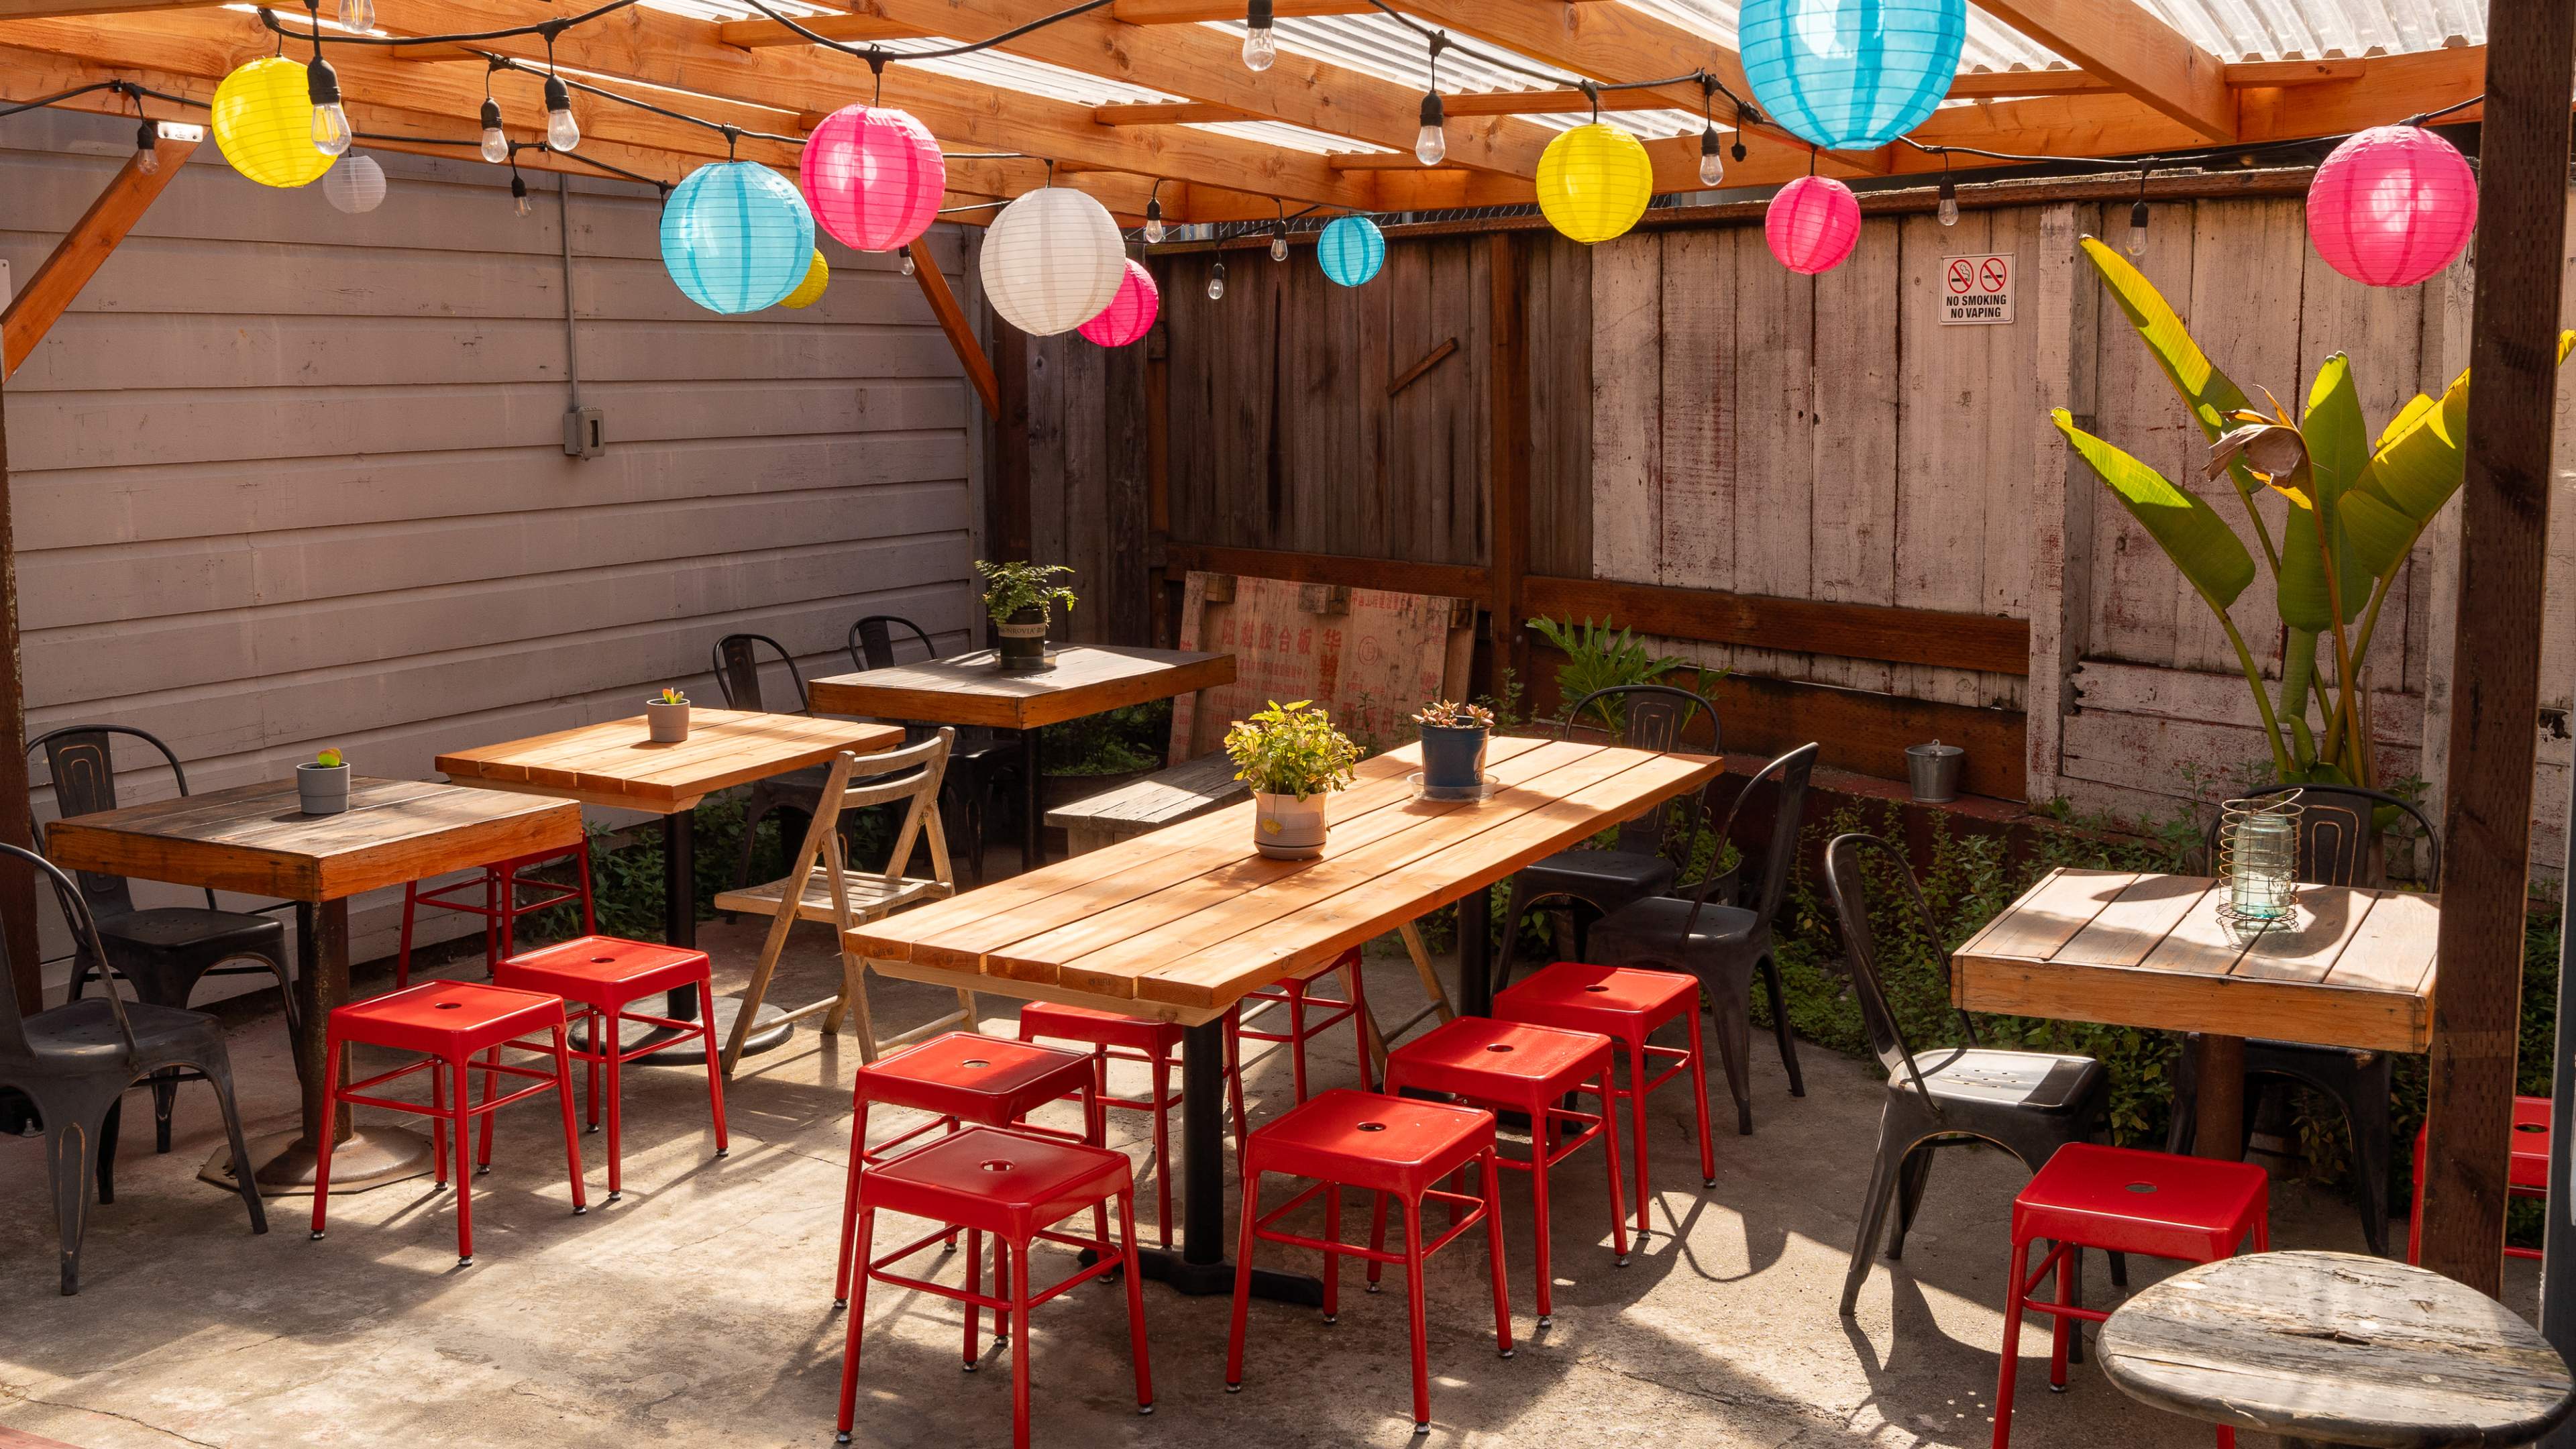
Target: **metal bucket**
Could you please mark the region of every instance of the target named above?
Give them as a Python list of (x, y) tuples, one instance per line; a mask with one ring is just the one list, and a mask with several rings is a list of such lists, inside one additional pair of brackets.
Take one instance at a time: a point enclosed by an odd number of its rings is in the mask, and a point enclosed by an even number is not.
[(1906, 751), (1911, 794), (1914, 801), (1930, 803), (1946, 802), (1956, 798), (1964, 763), (1964, 751), (1962, 747), (1941, 744), (1937, 739), (1929, 743), (1908, 747)]

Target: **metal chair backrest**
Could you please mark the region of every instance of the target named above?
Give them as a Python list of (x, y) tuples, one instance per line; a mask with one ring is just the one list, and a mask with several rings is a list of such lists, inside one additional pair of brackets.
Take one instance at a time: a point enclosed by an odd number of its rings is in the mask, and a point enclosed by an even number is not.
[(848, 637), (848, 651), (855, 669), (862, 671), (889, 667), (895, 663), (895, 630), (906, 631), (921, 643), (925, 658), (938, 658), (936, 647), (928, 633), (911, 620), (899, 616), (871, 615), (862, 617), (853, 624)]
[[(1763, 863), (1763, 876), (1752, 908), (1758, 920), (1768, 921), (1777, 913), (1796, 856), (1803, 819), (1803, 800), (1821, 745), (1813, 741), (1767, 763), (1740, 789), (1717, 833), (1720, 853), (1731, 836), (1736, 816), (1764, 779), (1778, 778), (1773, 827)], [(1694, 892), (1695, 907), (1683, 930), (1686, 940), (1711, 885), (1719, 876), (1713, 856), (1711, 873)]]
[[(50, 885), (75, 941), (75, 957), (84, 955), (97, 970), (111, 977), (103, 994), (108, 1001), (128, 1055), (139, 1050), (123, 1002), (115, 988), (108, 959), (80, 885), (66, 872), (41, 856), (14, 846), (0, 843), (0, 857), (25, 863)], [(30, 1041), (14, 991), (0, 989), (0, 1058), (34, 1059), (40, 1055)], [(74, 979), (77, 983), (82, 973), (75, 969)], [(5, 956), (5, 946), (0, 946), (0, 956)]]
[[(1901, 849), (1872, 834), (1846, 833), (1829, 842), (1825, 858), (1825, 878), (1841, 927), (1854, 993), (1860, 1005), (1873, 1053), (1891, 1075), (1902, 1068), (1916, 1092), (1937, 1114), (1939, 1105), (1925, 1086), (1913, 1052), (1889, 1002), (1878, 966), (1877, 940), (1870, 919), (1866, 870), (1871, 856), (1878, 855), (1909, 897), (1916, 929), (1933, 954), (1946, 997), (1950, 975), (1947, 952), (1942, 949), (1938, 925), (1913, 876), (1910, 862)], [(1976, 1043), (1974, 1024), (1962, 1010), (1957, 1014), (1967, 1041)]]
[[(120, 734), (141, 740), (157, 751), (171, 770), (180, 798), (190, 794), (184, 770), (174, 751), (158, 737), (140, 729), (106, 724), (81, 724), (46, 731), (27, 744), (30, 757), (42, 750), (55, 794), (57, 819), (97, 813), (119, 808), (112, 738)], [(129, 881), (121, 876), (82, 872), (78, 876), (81, 891), (95, 918), (115, 919), (135, 911)], [(213, 891), (204, 892), (209, 909), (216, 905)], [(45, 839), (39, 826), (38, 844)]]
[[(1712, 735), (1706, 749), (1713, 755), (1722, 752), (1722, 728), (1713, 707), (1700, 695), (1668, 685), (1638, 684), (1607, 687), (1584, 694), (1567, 710), (1559, 733), (1586, 727), (1587, 716), (1596, 723), (1612, 712), (1619, 721), (1612, 738), (1623, 747), (1665, 752), (1681, 749), (1687, 732), (1699, 714), (1707, 715)], [(1651, 811), (1618, 827), (1617, 850), (1650, 855), (1660, 850), (1671, 814), (1684, 811), (1689, 835), (1695, 835), (1704, 805), (1703, 793), (1694, 792), (1664, 810)], [(1602, 703), (1616, 704), (1615, 712), (1599, 709)]]
[(725, 636), (714, 647), (714, 674), (720, 692), (728, 708), (756, 712), (766, 711), (759, 676), (760, 660), (757, 646), (765, 645), (786, 668), (797, 703), (791, 713), (809, 712), (806, 688), (793, 657), (777, 640), (764, 635), (745, 633)]
[[(2423, 811), (2410, 802), (2378, 790), (2349, 785), (2317, 784), (2275, 788), (2252, 798), (2269, 799), (2297, 790), (2300, 808), (2296, 868), (2297, 880), (2311, 885), (2376, 887), (2384, 882), (2384, 860), (2374, 869), (2375, 816), (2379, 809), (2393, 807), (2411, 817), (2428, 844), (2428, 890), (2439, 890), (2442, 864), (2441, 836)], [(2216, 869), (2221, 822), (2214, 819), (2203, 838), (2213, 873)]]

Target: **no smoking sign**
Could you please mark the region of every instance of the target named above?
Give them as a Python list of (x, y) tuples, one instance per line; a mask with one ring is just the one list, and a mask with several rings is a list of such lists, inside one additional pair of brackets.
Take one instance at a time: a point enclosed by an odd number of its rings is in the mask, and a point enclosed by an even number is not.
[(1940, 323), (1944, 325), (2001, 325), (2013, 322), (2012, 286), (2014, 266), (2012, 253), (1951, 257), (1943, 263)]

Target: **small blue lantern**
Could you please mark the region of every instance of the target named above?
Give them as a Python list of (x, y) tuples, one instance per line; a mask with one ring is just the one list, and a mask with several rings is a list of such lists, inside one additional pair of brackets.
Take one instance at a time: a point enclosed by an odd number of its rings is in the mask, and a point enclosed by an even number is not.
[(1798, 136), (1826, 149), (1859, 150), (1883, 146), (1921, 123), (1945, 96), (1957, 73), (1965, 35), (1965, 0), (1744, 0), (1738, 21), (1742, 61), (1756, 101), (1771, 119)]
[(1343, 216), (1324, 227), (1318, 241), (1317, 256), (1323, 271), (1333, 282), (1346, 287), (1360, 286), (1372, 280), (1383, 266), (1387, 247), (1380, 229), (1364, 216)]
[(770, 307), (792, 294), (807, 275), (814, 256), (814, 221), (809, 207), (792, 182), (762, 164), (730, 160), (705, 166), (687, 176), (668, 196), (661, 222), (660, 247), (666, 270), (690, 300), (717, 313), (745, 313)]

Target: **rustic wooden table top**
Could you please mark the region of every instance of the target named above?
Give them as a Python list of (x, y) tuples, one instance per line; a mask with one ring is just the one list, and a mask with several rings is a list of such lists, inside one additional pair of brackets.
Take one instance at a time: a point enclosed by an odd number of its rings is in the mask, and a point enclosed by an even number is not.
[(2260, 1036), (2367, 1049), (2420, 1052), (2429, 1048), (2439, 897), (2421, 893), (2311, 886), (2296, 888), (2297, 925), (2241, 943), (2216, 913), (2227, 888), (2208, 878), (2060, 868), (2051, 872), (1953, 955), (1953, 999), (1970, 1010), (2246, 1037)]
[(644, 716), (603, 722), (525, 739), (438, 755), (434, 765), (459, 785), (544, 795), (604, 806), (671, 814), (692, 809), (706, 794), (825, 762), (838, 752), (874, 753), (900, 745), (904, 734), (899, 726), (794, 715), (693, 708), (689, 738), (673, 745), (651, 742)]
[(992, 650), (812, 680), (807, 689), (811, 707), (818, 712), (1017, 729), (1037, 728), (1121, 707), (1229, 683), (1236, 677), (1234, 655), (1116, 646), (1067, 645), (1051, 653), (1052, 669), (1030, 674), (1003, 674)]
[(305, 816), (293, 781), (269, 782), (142, 804), (55, 822), (47, 829), (47, 855), (63, 867), (310, 902), (327, 901), (488, 862), (576, 844), (583, 838), (580, 812), (572, 804), (520, 799), (430, 782), (359, 778), (352, 780), (350, 809), (337, 815)]
[(1489, 746), (1486, 775), (1498, 788), (1480, 803), (1423, 801), (1406, 775), (1419, 769), (1418, 747), (1410, 746), (1362, 763), (1357, 787), (1332, 797), (1326, 854), (1312, 861), (1267, 860), (1253, 850), (1250, 800), (953, 898), (854, 929), (846, 943), (886, 974), (1014, 996), (1066, 1001), (1195, 1024), (1294, 969), (1314, 965), (1708, 781), (1724, 769), (1719, 759), (1568, 742), (1496, 737)]
[(2303, 1250), (2236, 1257), (2188, 1269), (2134, 1295), (2101, 1328), (2097, 1346), (2104, 1374), (2134, 1399), (2193, 1418), (2322, 1443), (2418, 1449), (2437, 1446), (2530, 1444), (2567, 1415), (2576, 1386), (2563, 1359), (2534, 1328), (2494, 1300), (2442, 1275), (2377, 1257)]

